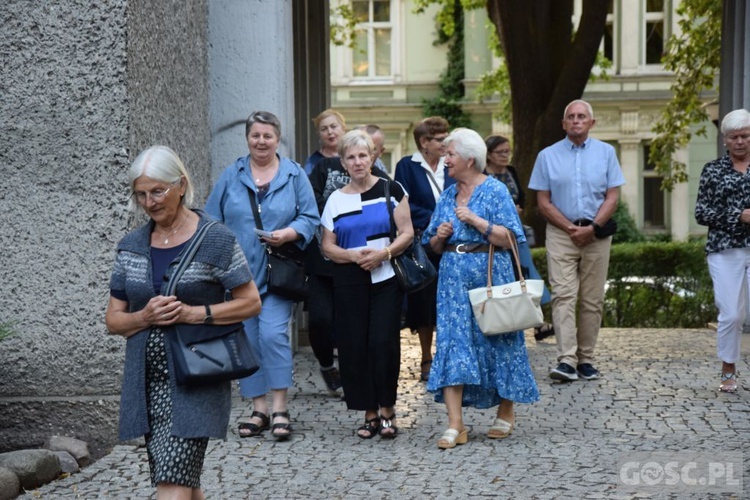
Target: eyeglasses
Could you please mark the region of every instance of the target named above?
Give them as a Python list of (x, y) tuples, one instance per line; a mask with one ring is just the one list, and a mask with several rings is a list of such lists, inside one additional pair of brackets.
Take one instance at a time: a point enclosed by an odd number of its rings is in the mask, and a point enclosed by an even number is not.
[(138, 203), (142, 205), (146, 203), (149, 196), (155, 203), (159, 203), (163, 202), (166, 196), (173, 186), (181, 180), (177, 179), (179, 180), (172, 182), (169, 188), (165, 189), (158, 189), (147, 192), (139, 191), (134, 192), (133, 195)]

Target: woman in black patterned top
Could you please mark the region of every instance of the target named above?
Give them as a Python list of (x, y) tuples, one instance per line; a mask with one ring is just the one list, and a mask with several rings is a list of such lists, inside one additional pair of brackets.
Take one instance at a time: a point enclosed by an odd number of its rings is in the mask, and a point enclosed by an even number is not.
[(709, 270), (714, 286), (715, 303), (719, 311), (717, 334), (717, 353), (722, 363), (720, 390), (724, 392), (734, 392), (738, 389), (736, 363), (740, 358), (742, 328), (746, 317), (748, 286), (748, 276), (750, 272), (750, 175), (748, 171), (750, 164), (750, 112), (744, 109), (738, 109), (727, 114), (720, 125), (728, 154), (705, 165), (701, 175), (695, 213), (696, 220), (699, 224), (708, 226), (706, 249)]

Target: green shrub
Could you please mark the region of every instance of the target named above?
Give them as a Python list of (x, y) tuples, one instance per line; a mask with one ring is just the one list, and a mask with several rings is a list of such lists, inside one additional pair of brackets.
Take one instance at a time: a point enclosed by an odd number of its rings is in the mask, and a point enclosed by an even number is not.
[(620, 199), (618, 202), (616, 210), (612, 217), (617, 223), (618, 230), (613, 237), (613, 244), (624, 243), (632, 243), (645, 241), (645, 236), (638, 228), (628, 209), (626, 204)]
[[(603, 327), (703, 328), (717, 317), (713, 295), (713, 288), (706, 264), (703, 241), (683, 242), (654, 242), (614, 244), (611, 251), (603, 319)], [(531, 250), (540, 275), (547, 277), (546, 251), (543, 247)]]

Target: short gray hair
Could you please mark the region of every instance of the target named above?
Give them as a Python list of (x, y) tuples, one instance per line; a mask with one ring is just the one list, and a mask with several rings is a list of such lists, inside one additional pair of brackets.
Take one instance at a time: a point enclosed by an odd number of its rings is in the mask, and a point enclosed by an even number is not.
[(721, 123), (721, 131), (723, 135), (736, 131), (748, 128), (750, 128), (750, 111), (743, 109), (738, 109), (730, 112), (725, 116)]
[(186, 180), (186, 189), (185, 194), (181, 199), (181, 204), (190, 207), (193, 201), (194, 191), (191, 179), (182, 161), (174, 151), (167, 146), (155, 145), (141, 152), (132, 163), (128, 173), (130, 202), (129, 209), (135, 213), (141, 208), (133, 199), (135, 180), (144, 175), (159, 182), (174, 184), (182, 178)]
[(587, 101), (580, 99), (572, 101), (565, 107), (563, 115), (563, 119), (565, 119), (567, 115), (568, 110), (572, 105), (577, 104), (583, 104), (586, 108), (589, 115), (591, 119), (594, 119), (594, 114), (592, 106)]
[(259, 123), (270, 125), (274, 128), (277, 138), (281, 139), (281, 124), (279, 118), (272, 113), (265, 111), (256, 111), (251, 113), (246, 122), (245, 131), (245, 138), (249, 135), (252, 124)]
[(465, 160), (474, 159), (474, 166), (480, 173), (483, 172), (486, 165), (487, 149), (485, 142), (482, 138), (476, 131), (466, 128), (458, 128), (453, 130), (443, 142), (446, 147), (455, 142), (455, 149), (459, 156)]
[(374, 154), (374, 144), (371, 137), (363, 130), (355, 129), (348, 132), (339, 140), (338, 147), (338, 151), (339, 157), (343, 158), (347, 149), (354, 147), (366, 147), (371, 156)]

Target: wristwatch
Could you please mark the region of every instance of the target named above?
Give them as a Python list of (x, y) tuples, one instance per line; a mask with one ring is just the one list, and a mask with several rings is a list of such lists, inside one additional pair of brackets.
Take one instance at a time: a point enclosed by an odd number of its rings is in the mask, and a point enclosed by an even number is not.
[(212, 324), (214, 319), (209, 305), (205, 305), (206, 315), (203, 320), (204, 325), (205, 324)]
[(594, 231), (596, 231), (601, 229), (601, 226), (594, 221), (592, 221), (592, 225), (594, 229)]

